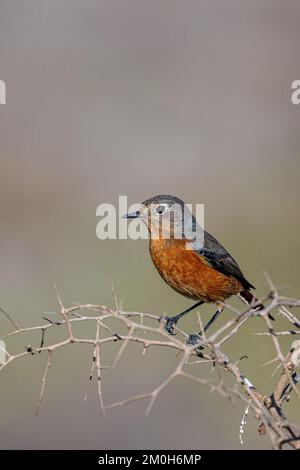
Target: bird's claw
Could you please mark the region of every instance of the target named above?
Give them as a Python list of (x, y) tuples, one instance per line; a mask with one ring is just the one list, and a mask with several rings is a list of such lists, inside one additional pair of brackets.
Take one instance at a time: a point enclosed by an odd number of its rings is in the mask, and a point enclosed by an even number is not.
[(160, 318), (160, 321), (163, 320), (165, 321), (165, 328), (167, 332), (171, 335), (176, 335), (176, 333), (174, 331), (174, 327), (177, 323), (178, 319), (177, 321), (176, 317), (170, 317), (164, 316)]
[(188, 338), (186, 344), (189, 345), (194, 346), (199, 343), (199, 342), (201, 339), (199, 335), (195, 334), (190, 334)]
[(204, 349), (204, 348), (205, 347), (200, 344), (201, 340), (201, 336), (200, 336), (197, 334), (190, 334), (188, 338), (186, 344), (192, 346), (197, 346), (197, 348), (195, 348), (195, 351), (198, 356), (201, 357), (203, 356), (201, 351)]

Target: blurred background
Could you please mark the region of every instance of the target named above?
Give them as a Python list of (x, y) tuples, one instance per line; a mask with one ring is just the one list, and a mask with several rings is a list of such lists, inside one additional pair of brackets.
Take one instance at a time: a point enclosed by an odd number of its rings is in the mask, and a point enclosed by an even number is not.
[[(23, 326), (39, 325), (45, 312), (58, 310), (53, 284), (57, 282), (65, 304), (92, 302), (111, 305), (110, 276), (124, 309), (169, 315), (180, 311), (190, 303), (163, 283), (152, 265), (146, 241), (101, 241), (96, 238), (96, 207), (103, 202), (117, 204), (119, 195), (126, 194), (130, 204), (160, 193), (171, 193), (190, 203), (205, 203), (205, 228), (217, 237), (239, 262), (247, 278), (256, 286), (258, 296), (267, 293), (266, 271), (287, 296), (299, 294), (299, 200), (300, 107), (291, 104), (291, 83), (300, 77), (299, 59), (300, 33), (299, 28), (300, 6), (299, 1), (217, 0), (62, 0), (0, 0), (0, 79), (7, 83), (7, 105), (0, 105), (0, 154), (1, 170), (0, 199), (0, 304)], [(244, 409), (181, 379), (169, 386), (158, 398), (149, 417), (144, 418), (145, 402), (110, 410), (106, 419), (102, 418), (94, 386), (87, 402), (83, 402), (88, 380), (92, 351), (87, 347), (71, 347), (57, 353), (48, 381), (45, 398), (38, 418), (34, 416), (46, 356), (29, 356), (4, 370), (0, 377), (1, 448), (96, 448), (100, 449), (195, 448), (239, 448), (238, 432)], [(130, 346), (115, 369), (104, 371), (103, 388), (105, 404), (154, 389), (178, 361), (172, 352), (154, 350), (142, 357), (140, 346)], [(270, 339), (252, 335), (264, 326), (255, 318), (225, 348), (234, 360), (246, 354), (242, 369), (264, 393), (270, 393), (277, 377), (270, 377), (275, 365), (260, 367), (275, 356)], [(257, 421), (250, 416), (245, 432), (245, 448), (270, 448), (269, 440), (257, 434)], [(29, 335), (7, 343), (10, 351), (23, 351), (27, 344), (39, 345), (39, 335)], [(299, 421), (300, 413), (295, 399), (285, 408), (294, 421)], [(191, 315), (181, 323), (188, 332), (196, 331), (196, 315)], [(111, 363), (118, 345), (106, 348), (104, 362)], [(198, 369), (201, 378), (216, 374), (209, 368)], [(206, 320), (214, 307), (202, 307), (201, 316)], [(11, 330), (4, 318), (1, 323), (1, 335)], [(219, 322), (219, 326), (233, 315), (228, 309)], [(85, 325), (82, 332), (92, 337), (94, 329)], [(284, 352), (288, 351), (290, 338), (282, 342)], [(242, 308), (241, 302), (232, 300), (232, 305)]]

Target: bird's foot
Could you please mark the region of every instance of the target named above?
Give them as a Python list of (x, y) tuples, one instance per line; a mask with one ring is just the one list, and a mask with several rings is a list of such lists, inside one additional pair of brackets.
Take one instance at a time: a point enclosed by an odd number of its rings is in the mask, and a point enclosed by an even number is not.
[(164, 316), (160, 318), (160, 321), (164, 320), (165, 322), (165, 328), (167, 332), (171, 335), (175, 335), (176, 334), (174, 331), (174, 327), (177, 323), (179, 318), (173, 317)]
[(200, 342), (201, 341), (201, 337), (197, 334), (190, 334), (188, 338), (186, 344), (189, 345), (194, 346)]
[(197, 334), (190, 334), (188, 338), (186, 344), (192, 346), (198, 346), (195, 349), (196, 354), (200, 357), (203, 357), (202, 351), (204, 348), (203, 344), (202, 346), (201, 343), (201, 336)]

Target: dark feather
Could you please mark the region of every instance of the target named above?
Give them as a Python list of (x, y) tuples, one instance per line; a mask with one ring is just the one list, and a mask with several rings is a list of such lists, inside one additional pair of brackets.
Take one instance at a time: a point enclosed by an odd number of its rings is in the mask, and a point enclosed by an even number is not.
[(231, 276), (240, 281), (243, 287), (247, 290), (251, 288), (256, 289), (244, 276), (237, 263), (233, 258), (221, 244), (211, 235), (205, 231), (204, 234), (204, 243), (203, 248), (196, 251), (199, 255), (204, 257), (207, 262), (215, 269), (225, 275)]

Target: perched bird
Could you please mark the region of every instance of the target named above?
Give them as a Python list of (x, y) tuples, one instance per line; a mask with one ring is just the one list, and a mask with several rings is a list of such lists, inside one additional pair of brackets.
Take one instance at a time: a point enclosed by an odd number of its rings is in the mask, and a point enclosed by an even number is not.
[[(185, 205), (183, 201), (176, 197), (169, 195), (158, 195), (144, 201), (140, 210), (124, 215), (125, 219), (140, 218), (146, 223), (150, 236), (149, 250), (153, 262), (159, 273), (169, 286), (186, 297), (197, 301), (196, 303), (182, 312), (172, 317), (166, 317), (166, 329), (170, 334), (174, 334), (174, 327), (179, 319), (203, 303), (215, 303), (218, 307), (216, 312), (205, 326), (204, 331), (208, 329), (224, 309), (223, 302), (232, 295), (237, 295), (246, 303), (261, 311), (264, 307), (249, 290), (255, 287), (247, 281), (237, 263), (222, 245), (211, 235), (200, 227), (195, 218)], [(192, 342), (196, 339), (191, 337)], [(198, 335), (190, 335), (194, 337)]]

